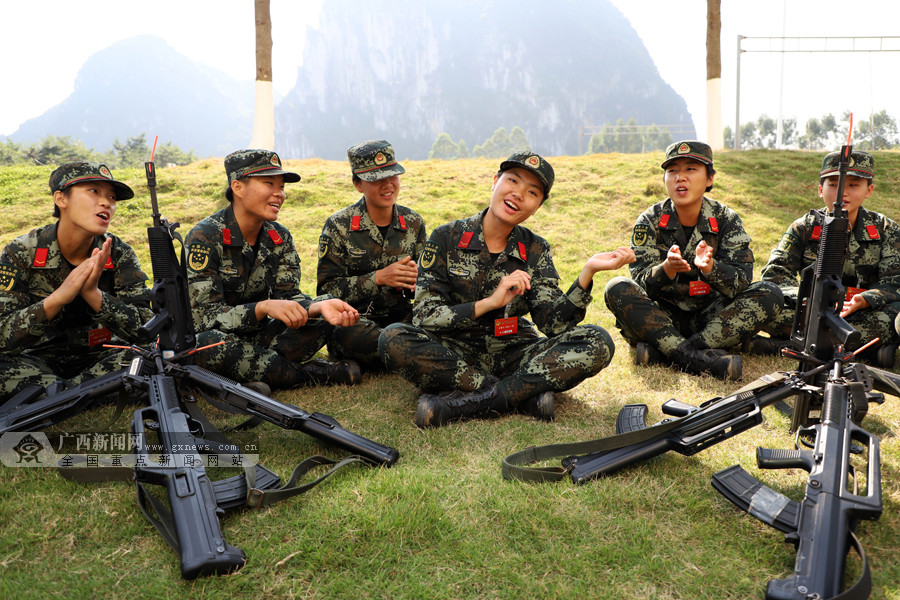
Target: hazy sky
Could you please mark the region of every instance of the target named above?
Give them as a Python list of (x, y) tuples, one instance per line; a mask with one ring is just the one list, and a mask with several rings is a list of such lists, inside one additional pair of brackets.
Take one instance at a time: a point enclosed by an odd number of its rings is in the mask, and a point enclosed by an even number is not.
[[(23, 121), (40, 115), (72, 93), (76, 74), (88, 57), (116, 41), (141, 34), (153, 34), (165, 39), (174, 49), (199, 62), (218, 68), (236, 78), (252, 80), (255, 75), (253, 0), (157, 0), (153, 3), (128, 0), (92, 0), (83, 4), (66, 0), (41, 0), (37, 2), (4, 1), (0, 13), (5, 28), (0, 38), (0, 55), (5, 57), (4, 93), (0, 94), (0, 134), (11, 135)], [(900, 52), (874, 53), (744, 53), (741, 59), (741, 122), (752, 120), (761, 114), (797, 119), (801, 127), (807, 118), (853, 110), (857, 121), (883, 109), (900, 120)], [(737, 34), (752, 37), (782, 36), (805, 37), (900, 36), (900, 1), (878, 0), (852, 4), (830, 0), (722, 0), (723, 123), (733, 127), (735, 116)], [(702, 0), (612, 0), (640, 35), (664, 79), (685, 99), (701, 138), (706, 135), (706, 2)], [(322, 0), (270, 0), (273, 25), (273, 81), (277, 97), (286, 94), (293, 85), (301, 61), (307, 25), (316, 26)], [(829, 48), (850, 48), (850, 40), (829, 42)], [(900, 50), (900, 39), (887, 40), (882, 47)], [(877, 40), (859, 40), (856, 47), (874, 48)], [(824, 41), (806, 47), (825, 48)]]

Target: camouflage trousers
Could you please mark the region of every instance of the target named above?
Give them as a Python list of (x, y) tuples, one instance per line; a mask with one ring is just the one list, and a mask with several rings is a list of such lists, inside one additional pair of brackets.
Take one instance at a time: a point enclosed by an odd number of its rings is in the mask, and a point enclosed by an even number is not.
[(684, 311), (668, 303), (653, 301), (641, 286), (627, 277), (616, 277), (608, 282), (605, 291), (605, 303), (616, 318), (617, 325), (625, 339), (634, 344), (640, 341), (650, 343), (667, 355), (694, 333), (699, 335), (708, 348), (719, 348), (728, 349), (738, 346), (758, 332), (764, 324), (776, 318), (781, 309), (783, 298), (780, 288), (768, 282), (756, 282), (749, 285), (747, 289), (732, 299), (720, 297), (699, 310), (691, 312)]
[(221, 342), (225, 343), (199, 352), (194, 355), (195, 364), (241, 383), (252, 381), (263, 381), (274, 389), (286, 389), (295, 386), (299, 380), (298, 368), (294, 364), (308, 361), (330, 340), (334, 327), (323, 320), (318, 320), (296, 329), (287, 328), (284, 323), (273, 319), (253, 333), (240, 335), (211, 329), (197, 334), (197, 347)]
[(423, 329), (407, 324), (393, 324), (384, 329), (379, 340), (379, 348), (386, 367), (391, 371), (398, 371), (425, 392), (473, 391), (495, 382), (499, 393), (514, 407), (523, 400), (546, 391), (562, 391), (570, 389), (597, 373), (609, 364), (614, 354), (614, 343), (607, 331), (596, 325), (581, 325), (557, 336), (548, 338), (535, 335), (515, 335), (505, 339), (492, 336), (466, 341), (446, 336), (439, 337)]
[(356, 325), (348, 327), (335, 327), (331, 340), (328, 344), (329, 356), (335, 359), (351, 359), (357, 361), (365, 371), (372, 372), (384, 371), (385, 367), (378, 348), (378, 341), (383, 328), (394, 323), (410, 323), (411, 315), (409, 308), (399, 313), (368, 319), (362, 317)]
[(130, 362), (134, 354), (127, 350), (112, 349), (99, 352), (73, 353), (66, 356), (55, 353), (48, 355), (37, 353), (28, 353), (15, 355), (0, 353), (0, 401), (5, 401), (27, 386), (35, 384), (45, 387), (60, 381), (70, 388), (95, 378), (118, 370)]
[[(900, 303), (889, 303), (877, 309), (870, 309), (858, 310), (845, 317), (846, 322), (861, 333), (861, 343), (849, 346), (846, 350), (853, 350), (875, 338), (880, 338), (882, 344), (896, 344), (900, 340), (894, 323), (900, 313)], [(773, 320), (764, 326), (763, 330), (773, 337), (787, 339), (791, 337), (796, 304), (796, 297), (788, 296), (785, 300), (785, 306), (781, 313)]]

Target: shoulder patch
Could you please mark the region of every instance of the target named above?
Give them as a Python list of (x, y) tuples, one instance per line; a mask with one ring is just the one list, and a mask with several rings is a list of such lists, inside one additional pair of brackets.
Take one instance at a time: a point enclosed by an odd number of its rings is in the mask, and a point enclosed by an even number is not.
[(283, 240), (275, 229), (271, 229), (266, 232), (270, 238), (275, 245), (283, 245)]
[(794, 234), (788, 230), (782, 237), (780, 241), (778, 246), (778, 250), (786, 254), (790, 254), (794, 246), (798, 242), (798, 237)]
[(0, 264), (0, 291), (10, 291), (15, 288), (20, 272), (16, 266), (8, 264)]
[(318, 256), (321, 260), (328, 252), (330, 248), (331, 243), (331, 239), (329, 236), (322, 234), (319, 239), (318, 248)]
[(210, 256), (212, 252), (212, 248), (205, 244), (198, 242), (190, 244), (188, 258), (188, 265), (190, 269), (196, 272), (200, 272), (208, 268)]
[(440, 246), (436, 241), (428, 240), (425, 244), (419, 265), (425, 270), (430, 269), (434, 264), (438, 254), (442, 251)]
[(644, 246), (649, 238), (650, 226), (645, 223), (639, 223), (634, 226), (632, 238), (632, 246)]

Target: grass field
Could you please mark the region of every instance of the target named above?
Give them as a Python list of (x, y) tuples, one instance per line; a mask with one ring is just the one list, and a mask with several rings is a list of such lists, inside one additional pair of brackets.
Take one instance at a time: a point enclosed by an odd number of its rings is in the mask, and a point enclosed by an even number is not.
[[(613, 434), (617, 410), (626, 403), (647, 402), (654, 422), (662, 417), (658, 406), (669, 397), (696, 404), (740, 387), (659, 367), (636, 367), (601, 298), (604, 284), (622, 271), (597, 274), (587, 320), (611, 331), (618, 349), (610, 367), (557, 399), (557, 422), (546, 423), (518, 415), (421, 431), (413, 423), (417, 391), (396, 375), (368, 376), (360, 386), (276, 392), (277, 399), (336, 416), (347, 429), (400, 449), (401, 459), (392, 469), (349, 468), (307, 494), (264, 510), (231, 513), (221, 521), (228, 541), (246, 551), (248, 564), (236, 574), (187, 582), (180, 577), (177, 558), (138, 510), (132, 483), (72, 483), (53, 470), (0, 467), (0, 598), (509, 598), (700, 599), (763, 598), (767, 580), (792, 573), (796, 552), (779, 533), (737, 510), (710, 487), (710, 475), (737, 462), (774, 489), (799, 500), (806, 473), (756, 469), (755, 447), (792, 448), (787, 418), (767, 407), (763, 424), (692, 457), (670, 454), (586, 485), (513, 483), (500, 478), (501, 458), (526, 446), (579, 441)], [(552, 196), (527, 225), (551, 242), (565, 289), (590, 254), (629, 243), (632, 225), (642, 210), (665, 197), (659, 154), (554, 158), (557, 180)], [(790, 221), (819, 205), (816, 190), (821, 153), (768, 151), (717, 153), (715, 187), (709, 195), (738, 211), (753, 240), (757, 274)], [(863, 425), (881, 439), (884, 512), (879, 521), (862, 523), (857, 530), (873, 568), (874, 599), (900, 600), (900, 441), (900, 398), (872, 408)], [(406, 161), (399, 202), (423, 214), (428, 228), (480, 211), (488, 201), (490, 183), (499, 161), (474, 159), (457, 161)], [(307, 160), (286, 162), (304, 178), (288, 187), (288, 203), (279, 218), (297, 238), (304, 270), (303, 290), (314, 293), (317, 238), (327, 215), (358, 200), (345, 162)], [(225, 176), (221, 160), (207, 160), (158, 172), (161, 213), (187, 233), (193, 224), (224, 205)], [(46, 184), (50, 168), (0, 168), (0, 245), (51, 219), (52, 206)], [(337, 458), (341, 453), (301, 434), (265, 424), (258, 429), (263, 463), (286, 478), (300, 459), (319, 452)], [(137, 198), (120, 203), (111, 230), (133, 246), (149, 272), (145, 230), (151, 220), (142, 169), (114, 172), (136, 190)], [(900, 153), (877, 153), (876, 191), (865, 206), (900, 218)], [(744, 357), (744, 382), (795, 364), (780, 358)], [(113, 407), (103, 407), (71, 419), (72, 431), (97, 426), (111, 416)]]

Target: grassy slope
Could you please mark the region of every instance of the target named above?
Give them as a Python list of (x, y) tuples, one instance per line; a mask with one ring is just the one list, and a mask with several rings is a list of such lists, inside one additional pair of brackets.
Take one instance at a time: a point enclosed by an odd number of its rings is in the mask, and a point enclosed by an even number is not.
[[(659, 403), (671, 397), (696, 403), (733, 390), (735, 386), (658, 367), (637, 369), (602, 300), (602, 288), (612, 274), (598, 274), (587, 319), (612, 331), (619, 351), (608, 369), (559, 398), (556, 424), (515, 416), (424, 431), (414, 427), (415, 387), (395, 376), (369, 377), (357, 388), (277, 392), (278, 399), (336, 416), (350, 430), (401, 449), (401, 462), (389, 470), (350, 469), (305, 496), (262, 511), (233, 514), (222, 520), (227, 539), (247, 552), (249, 564), (233, 576), (186, 582), (180, 579), (176, 557), (138, 511), (132, 486), (124, 483), (77, 484), (61, 479), (53, 469), (3, 469), (0, 481), (0, 597), (124, 597), (488, 598), (763, 598), (766, 580), (790, 573), (796, 554), (777, 532), (738, 512), (708, 485), (712, 473), (738, 462), (772, 487), (797, 499), (806, 478), (790, 471), (756, 471), (754, 447), (790, 447), (786, 418), (768, 408), (762, 425), (690, 458), (673, 454), (589, 485), (529, 485), (500, 479), (501, 457), (527, 446), (588, 439), (611, 434), (617, 409), (629, 402), (648, 402), (653, 420), (660, 418)], [(656, 154), (554, 158), (557, 180), (552, 197), (528, 225), (551, 242), (565, 288), (591, 253), (629, 243), (631, 226), (640, 211), (666, 196)], [(820, 153), (755, 151), (718, 153), (716, 186), (711, 195), (739, 212), (753, 239), (758, 272), (789, 222), (817, 204), (816, 189)], [(406, 161), (400, 202), (422, 213), (429, 227), (479, 211), (485, 205), (496, 161)], [(900, 428), (900, 400), (892, 398), (872, 410), (864, 424), (883, 440), (884, 513), (880, 521), (859, 526), (874, 571), (874, 598), (900, 599), (900, 570), (895, 557), (900, 544), (900, 445), (893, 433)], [(326, 216), (357, 199), (344, 163), (317, 160), (287, 161), (304, 179), (288, 187), (289, 205), (279, 218), (299, 240), (306, 292), (313, 293), (317, 237)], [(181, 232), (223, 205), (224, 173), (219, 160), (159, 171), (161, 214), (183, 224)], [(50, 219), (51, 206), (45, 184), (49, 168), (0, 168), (1, 244)], [(299, 433), (264, 425), (260, 429), (263, 462), (284, 476), (302, 458), (313, 453), (340, 454)], [(145, 232), (151, 215), (141, 170), (115, 172), (134, 187), (139, 198), (121, 203), (111, 230), (133, 245), (149, 271)], [(866, 206), (895, 217), (900, 215), (900, 154), (879, 153), (876, 193)], [(745, 358), (745, 381), (791, 364), (775, 358)], [(101, 423), (112, 411), (106, 407), (73, 419), (71, 429)]]

